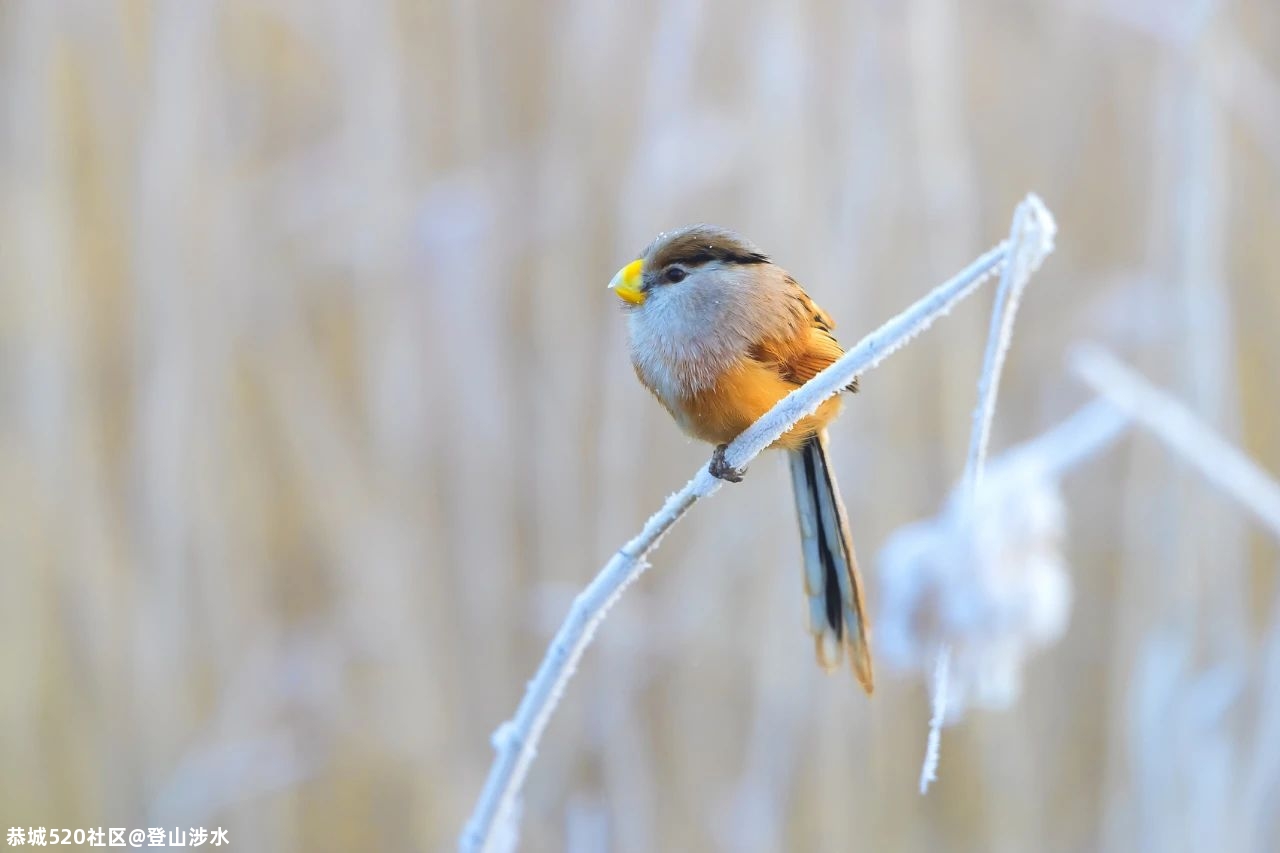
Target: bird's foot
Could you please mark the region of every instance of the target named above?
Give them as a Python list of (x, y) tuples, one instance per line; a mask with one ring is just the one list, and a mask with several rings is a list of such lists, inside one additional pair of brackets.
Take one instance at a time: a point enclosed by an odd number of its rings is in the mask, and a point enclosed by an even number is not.
[(735, 483), (741, 482), (747, 469), (738, 469), (729, 465), (724, 457), (728, 444), (721, 444), (716, 446), (708, 467), (709, 473), (716, 478)]

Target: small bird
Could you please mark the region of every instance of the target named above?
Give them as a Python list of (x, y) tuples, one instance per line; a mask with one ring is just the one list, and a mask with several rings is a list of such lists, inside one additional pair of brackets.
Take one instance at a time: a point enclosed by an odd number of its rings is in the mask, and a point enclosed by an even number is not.
[[(744, 474), (725, 462), (725, 446), (782, 398), (837, 360), (844, 352), (833, 335), (834, 323), (810, 298), (793, 277), (745, 239), (731, 231), (705, 224), (660, 234), (640, 256), (617, 272), (610, 284), (628, 312), (631, 360), (639, 380), (654, 394), (686, 434), (716, 445), (709, 472), (723, 479), (738, 483)], [(869, 695), (874, 688), (863, 589), (845, 511), (829, 462), (826, 427), (842, 409), (839, 397), (831, 397), (771, 445), (788, 452), (804, 556), (804, 582), (810, 602), (810, 624), (819, 664), (827, 671), (839, 666), (846, 651), (854, 674)], [(857, 379), (846, 390), (857, 391)]]

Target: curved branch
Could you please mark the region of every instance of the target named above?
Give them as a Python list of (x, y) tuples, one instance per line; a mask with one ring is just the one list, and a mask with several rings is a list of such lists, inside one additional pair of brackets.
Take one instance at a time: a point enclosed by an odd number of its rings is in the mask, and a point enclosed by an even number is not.
[[(971, 506), (984, 475), (986, 456), (1004, 361), (1011, 342), (1013, 324), (1023, 291), (1031, 276), (1053, 249), (1056, 226), (1051, 216), (1038, 198), (1032, 195), (1015, 210), (1007, 244), (1009, 257), (1004, 264), (994, 306), (978, 388), (978, 403), (974, 412), (970, 443), (963, 478), (963, 499)], [(933, 706), (925, 758), (922, 766), (919, 784), (921, 794), (926, 793), (930, 782), (936, 779), (941, 730), (945, 716), (947, 677), (950, 667), (950, 647), (945, 644), (939, 648), (935, 671)]]
[[(577, 664), (604, 616), (626, 587), (647, 568), (646, 556), (656, 548), (664, 534), (702, 497), (715, 493), (722, 483), (703, 466), (683, 489), (671, 496), (637, 536), (623, 546), (574, 601), (513, 718), (498, 729), (492, 739), (497, 754), (480, 797), (458, 843), (462, 853), (479, 853), (514, 841), (519, 792), (536, 752), (537, 744)], [(725, 461), (740, 470), (802, 418), (862, 374), (878, 365), (969, 295), (1010, 260), (1010, 241), (1004, 241), (972, 262), (969, 266), (869, 335), (806, 384), (789, 394), (730, 444), (725, 453)], [(1052, 233), (1052, 217), (1036, 196), (1029, 196), (1018, 208), (1014, 221), (1033, 222), (1045, 233)]]

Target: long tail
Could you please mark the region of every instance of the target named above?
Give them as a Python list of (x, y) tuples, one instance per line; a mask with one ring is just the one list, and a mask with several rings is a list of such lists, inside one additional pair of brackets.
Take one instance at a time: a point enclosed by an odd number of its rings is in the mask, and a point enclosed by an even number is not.
[(874, 684), (863, 589), (844, 507), (828, 461), (826, 430), (822, 430), (806, 442), (801, 449), (789, 452), (789, 457), (804, 555), (805, 587), (810, 600), (810, 629), (814, 636), (818, 662), (827, 671), (839, 666), (846, 649), (854, 673), (867, 693), (872, 693)]

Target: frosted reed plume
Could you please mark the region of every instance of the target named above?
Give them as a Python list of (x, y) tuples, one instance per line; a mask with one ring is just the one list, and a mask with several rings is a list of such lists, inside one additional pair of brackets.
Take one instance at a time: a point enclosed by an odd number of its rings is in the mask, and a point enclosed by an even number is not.
[[(500, 726), (491, 739), (497, 755), (475, 809), (458, 842), (463, 853), (498, 849), (498, 838), (515, 843), (520, 789), (536, 752), (537, 744), (577, 664), (604, 616), (626, 587), (647, 568), (647, 555), (656, 548), (664, 534), (702, 497), (711, 495), (723, 484), (704, 467), (649, 520), (639, 534), (623, 546), (576, 599), (529, 686), (514, 718)], [(741, 469), (798, 421), (857, 377), (881, 363), (974, 291), (995, 271), (1013, 266), (1016, 275), (1005, 274), (1001, 285), (1007, 288), (1029, 275), (1052, 247), (1053, 217), (1038, 198), (1032, 194), (1015, 209), (1015, 234), (975, 260), (968, 267), (860, 341), (832, 365), (784, 398), (729, 445), (724, 455), (728, 465)]]
[[(1062, 475), (1111, 445), (1125, 430), (1129, 418), (1105, 401), (1093, 401), (1039, 437), (1013, 448), (987, 464), (983, 486), (970, 498), (959, 483), (938, 517), (908, 525), (894, 534), (880, 551), (877, 657), (891, 668), (917, 671), (935, 683), (928, 752), (936, 758), (941, 726), (956, 721), (968, 707), (1004, 708), (1018, 695), (1022, 664), (1034, 651), (1058, 639), (1065, 628), (1070, 606), (1070, 582), (1062, 552), (1065, 513), (1056, 483)], [(936, 778), (936, 763), (923, 768), (922, 787)]]
[[(1034, 195), (1016, 209), (1008, 242), (1010, 258), (1003, 268), (994, 306), (982, 371), (978, 383), (979, 400), (973, 416), (974, 421), (964, 475), (963, 500), (970, 505), (981, 484), (1002, 367), (1011, 341), (1013, 324), (1022, 293), (1031, 276), (1053, 250), (1056, 225), (1047, 211)], [(941, 728), (945, 715), (942, 705), (950, 664), (946, 659), (951, 653), (949, 647), (944, 644), (939, 647), (934, 690), (934, 705), (927, 748), (920, 779), (921, 794), (925, 793), (931, 780), (935, 779)]]

